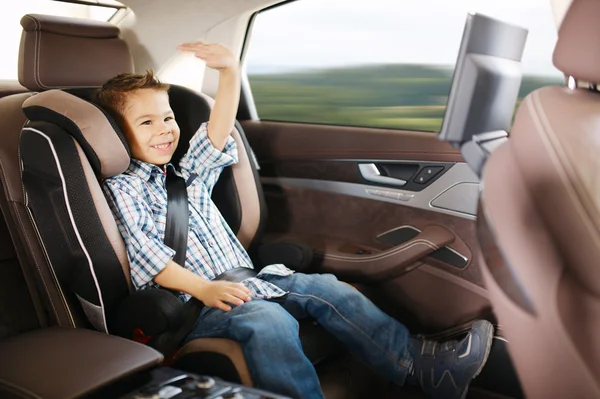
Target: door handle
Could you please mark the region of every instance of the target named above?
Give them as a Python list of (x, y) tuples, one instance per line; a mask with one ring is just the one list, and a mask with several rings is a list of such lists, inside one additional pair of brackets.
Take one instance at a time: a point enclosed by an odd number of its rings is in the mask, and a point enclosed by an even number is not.
[(363, 164), (358, 164), (359, 170), (361, 175), (364, 179), (372, 182), (377, 183), (396, 186), (401, 187), (408, 183), (404, 180), (396, 178), (386, 176), (382, 176), (377, 166), (373, 163), (365, 163)]

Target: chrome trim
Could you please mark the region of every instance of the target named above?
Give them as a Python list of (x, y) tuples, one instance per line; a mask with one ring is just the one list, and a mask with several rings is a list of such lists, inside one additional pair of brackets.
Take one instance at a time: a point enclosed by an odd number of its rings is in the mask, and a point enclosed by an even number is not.
[(479, 183), (471, 182), (459, 182), (449, 187), (430, 201), (430, 207), (441, 209), (446, 209), (467, 214), (476, 215), (477, 213), (477, 207), (480, 191), (480, 187)]
[(403, 225), (386, 231), (376, 236), (376, 238), (378, 238), (384, 235), (401, 229), (405, 229), (406, 228), (411, 229), (420, 233), (421, 231), (421, 230), (413, 226), (409, 225)]
[[(421, 232), (421, 230), (413, 226), (409, 225), (403, 225), (386, 231), (377, 235), (376, 238), (378, 238), (386, 234), (402, 229), (411, 229), (419, 233)], [(456, 255), (461, 257), (467, 263), (469, 259), (464, 255), (451, 247), (447, 245), (443, 248), (445, 248), (456, 254)]]
[[(391, 188), (385, 188), (372, 185), (324, 180), (278, 177), (262, 177), (260, 181), (264, 184), (310, 189), (354, 196), (427, 210), (472, 220), (476, 220), (476, 215), (453, 210), (433, 207), (430, 202), (450, 188), (460, 183), (479, 183), (478, 178), (466, 163), (456, 163), (437, 179), (421, 191), (417, 192)], [(470, 201), (477, 201), (478, 198), (469, 198)], [(470, 207), (476, 210), (476, 202)]]
[(404, 180), (381, 175), (380, 171), (374, 163), (359, 163), (358, 166), (361, 175), (365, 180), (377, 183), (391, 185), (401, 187), (408, 183)]

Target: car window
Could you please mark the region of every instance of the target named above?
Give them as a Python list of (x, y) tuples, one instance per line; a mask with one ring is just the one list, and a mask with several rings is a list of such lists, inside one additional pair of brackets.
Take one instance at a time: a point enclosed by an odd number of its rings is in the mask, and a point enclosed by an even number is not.
[(404, 129), (436, 132), (440, 129), (467, 12), (477, 12), (525, 27), (529, 32), (522, 65), (524, 74), (520, 98), (538, 87), (562, 82), (562, 75), (551, 65), (551, 56), (557, 35), (549, 0), (421, 0), (417, 2), (395, 0), (298, 0), (265, 10), (257, 15), (253, 22), (244, 62), (258, 116), (262, 120), (298, 122)]
[[(20, 20), (25, 14), (33, 13), (64, 16), (84, 18), (104, 21), (108, 21), (118, 9), (114, 7), (94, 6), (47, 0), (20, 0), (16, 1), (10, 1), (10, 6), (4, 6), (0, 15), (0, 35), (3, 39), (0, 43), (0, 51), (3, 55), (0, 64), (0, 80), (16, 80), (18, 77), (18, 55), (22, 28), (20, 24)], [(119, 5), (120, 3), (113, 1), (110, 3)]]

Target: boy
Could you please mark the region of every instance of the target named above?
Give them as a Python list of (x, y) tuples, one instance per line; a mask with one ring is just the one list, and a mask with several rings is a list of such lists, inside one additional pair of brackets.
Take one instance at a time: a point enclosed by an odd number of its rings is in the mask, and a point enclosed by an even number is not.
[[(186, 341), (201, 337), (225, 337), (240, 342), (253, 379), (258, 387), (297, 398), (312, 399), (323, 398), (315, 370), (304, 354), (299, 340), (297, 318), (312, 317), (344, 343), (359, 359), (396, 384), (417, 384), (433, 398), (464, 398), (470, 382), (482, 369), (490, 350), (494, 328), (486, 321), (477, 321), (465, 339), (441, 344), (412, 337), (404, 326), (381, 311), (358, 291), (329, 275), (295, 273), (282, 265), (267, 265), (257, 276), (238, 283), (213, 280), (217, 275), (239, 266), (252, 268), (251, 260), (209, 197), (222, 169), (237, 162), (236, 143), (229, 134), (233, 130), (239, 95), (239, 71), (237, 62), (230, 51), (220, 45), (197, 42), (180, 45), (179, 50), (192, 52), (209, 66), (220, 72), (219, 86), (208, 124), (203, 124), (191, 140), (189, 149), (180, 162), (181, 175), (187, 181), (192, 173), (197, 175), (188, 188), (190, 215), (188, 243), (185, 266), (172, 261), (174, 251), (164, 244), (167, 198), (165, 186), (165, 170), (179, 141), (179, 129), (169, 104), (168, 86), (159, 82), (149, 72), (145, 75), (124, 74), (109, 80), (97, 93), (96, 102), (117, 117), (133, 155), (130, 166), (124, 174), (105, 180), (103, 186), (127, 248), (133, 282), (138, 290), (160, 286), (181, 292), (183, 301), (194, 297), (206, 304)], [(263, 356), (261, 348), (270, 348), (268, 356)]]

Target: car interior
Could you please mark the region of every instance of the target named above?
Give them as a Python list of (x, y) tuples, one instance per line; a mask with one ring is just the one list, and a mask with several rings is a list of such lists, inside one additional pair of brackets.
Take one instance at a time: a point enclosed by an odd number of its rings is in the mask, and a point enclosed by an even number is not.
[[(0, 68), (0, 190), (2, 274), (0, 281), (0, 398), (284, 398), (255, 388), (239, 344), (223, 338), (200, 338), (181, 345), (198, 311), (166, 290), (134, 290), (123, 240), (99, 185), (102, 179), (122, 173), (130, 163), (129, 149), (113, 118), (91, 102), (94, 90), (115, 74), (153, 69), (170, 86), (169, 99), (182, 135), (174, 160), (176, 165), (200, 124), (209, 118), (219, 74), (175, 49), (178, 43), (199, 40), (223, 43), (239, 56), (242, 72), (242, 92), (233, 136), (239, 147), (239, 163), (224, 170), (211, 197), (258, 269), (277, 262), (304, 273), (330, 273), (361, 291), (379, 307), (417, 333), (436, 341), (462, 337), (476, 319), (488, 319), (496, 328), (489, 361), (469, 389), (468, 398), (600, 398), (600, 354), (594, 332), (600, 308), (593, 265), (599, 246), (597, 185), (593, 168), (597, 163), (599, 52), (587, 43), (600, 33), (595, 16), (600, 12), (600, 0), (535, 0), (547, 10), (545, 22), (554, 36), (539, 34), (534, 23), (528, 26), (530, 43), (545, 40), (549, 53), (525, 45), (524, 77), (512, 82), (506, 133), (474, 161), (472, 152), (437, 133), (447, 129), (451, 113), (481, 94), (486, 101), (468, 103), (489, 118), (506, 110), (488, 100), (508, 86), (487, 84), (473, 91), (458, 75), (459, 66), (421, 68), (409, 63), (398, 66), (357, 64), (310, 67), (286, 53), (295, 49), (286, 34), (264, 33), (263, 25), (284, 32), (287, 25), (300, 27), (298, 50), (343, 59), (322, 35), (309, 42), (311, 28), (323, 35), (339, 26), (339, 52), (352, 31), (369, 23), (398, 25), (384, 13), (365, 11), (366, 3), (330, 0), (333, 20), (310, 12), (302, 25), (301, 3), (314, 8), (315, 0), (154, 0), (28, 0), (5, 15), (16, 57), (3, 57)], [(418, 388), (394, 386), (357, 361), (348, 348), (311, 319), (301, 320), (299, 333), (305, 353), (316, 367), (325, 398), (424, 398)], [(457, 0), (442, 6), (456, 9), (455, 40), (447, 55), (456, 62), (466, 14)], [(553, 77), (527, 75), (532, 51), (544, 68), (554, 68)], [(379, 0), (409, 17), (420, 5)], [(511, 11), (527, 21), (535, 11), (518, 2)], [(281, 64), (277, 71), (254, 61), (267, 55)], [(343, 19), (352, 2), (363, 19)], [(429, 98), (436, 103), (405, 103), (405, 98)], [(496, 50), (511, 47), (495, 33)], [(258, 47), (262, 40), (282, 45), (273, 49)], [(473, 135), (474, 144), (489, 140)], [(435, 18), (455, 19), (440, 12)]]

